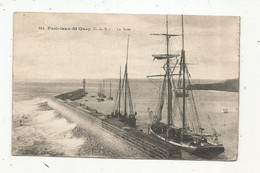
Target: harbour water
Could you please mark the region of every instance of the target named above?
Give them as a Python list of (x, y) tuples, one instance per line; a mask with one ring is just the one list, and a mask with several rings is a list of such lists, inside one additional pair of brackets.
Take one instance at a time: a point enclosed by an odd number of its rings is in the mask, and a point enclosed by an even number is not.
[[(46, 102), (49, 97), (82, 88), (81, 80), (64, 80), (59, 82), (48, 81), (40, 82), (24, 82), (14, 83), (13, 94), (13, 104), (12, 149), (13, 155), (57, 156), (68, 156), (91, 157), (116, 157), (118, 153), (114, 153), (94, 139), (94, 137), (86, 133), (82, 136), (82, 129), (78, 129), (76, 124), (65, 119), (56, 111), (45, 107), (41, 107), (40, 103)], [(196, 95), (199, 95), (199, 104), (204, 105), (205, 110), (210, 116), (214, 126), (217, 131), (220, 135), (218, 140), (225, 146), (225, 152), (213, 160), (233, 160), (237, 158), (238, 132), (238, 93), (233, 92), (213, 91), (195, 91)], [(155, 109), (157, 104), (158, 86), (147, 79), (139, 79), (137, 80), (130, 80), (134, 109), (138, 112), (137, 117), (137, 128), (141, 130), (145, 133), (148, 133), (149, 119), (147, 112), (147, 108)], [(86, 88), (88, 95), (79, 101), (105, 114), (110, 114), (113, 109), (114, 101), (106, 100), (103, 102), (96, 101), (98, 86), (103, 80), (87, 80)], [(109, 84), (111, 81), (112, 87), (112, 91), (111, 95), (115, 98), (118, 85), (118, 81), (106, 79), (105, 82), (105, 93), (108, 98), (109, 94)], [(201, 159), (182, 150), (182, 159), (200, 160)], [(195, 81), (197, 83), (213, 83), (219, 81), (207, 80)], [(223, 109), (228, 109), (228, 113), (223, 113)]]

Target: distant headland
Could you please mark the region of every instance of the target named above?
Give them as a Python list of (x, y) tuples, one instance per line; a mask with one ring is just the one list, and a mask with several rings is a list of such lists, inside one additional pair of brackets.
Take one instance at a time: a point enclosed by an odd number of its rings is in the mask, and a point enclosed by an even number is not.
[(223, 91), (234, 92), (238, 92), (239, 90), (239, 80), (237, 79), (230, 79), (232, 80), (227, 80), (224, 82), (220, 83), (204, 84), (196, 84), (188, 85), (187, 88), (189, 90), (212, 90)]

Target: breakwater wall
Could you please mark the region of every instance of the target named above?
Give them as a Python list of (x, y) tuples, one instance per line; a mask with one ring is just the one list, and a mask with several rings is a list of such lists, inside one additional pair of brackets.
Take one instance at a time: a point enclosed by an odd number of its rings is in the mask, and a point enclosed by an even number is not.
[(103, 143), (113, 150), (118, 153), (120, 158), (135, 158), (158, 159), (181, 159), (181, 153), (179, 149), (167, 143), (156, 138), (151, 135), (147, 134), (130, 127), (126, 127), (124, 123), (112, 118), (108, 118), (104, 115), (93, 109), (89, 110), (82, 107), (79, 107), (72, 105), (66, 101), (55, 98), (53, 98), (48, 101), (48, 105), (59, 112), (64, 116), (73, 122), (77, 123), (81, 127), (89, 131)]
[(62, 94), (56, 96), (54, 97), (62, 100), (64, 100), (68, 99), (72, 101), (79, 99), (80, 99), (85, 96), (85, 94), (83, 90), (84, 89), (80, 89), (70, 92)]

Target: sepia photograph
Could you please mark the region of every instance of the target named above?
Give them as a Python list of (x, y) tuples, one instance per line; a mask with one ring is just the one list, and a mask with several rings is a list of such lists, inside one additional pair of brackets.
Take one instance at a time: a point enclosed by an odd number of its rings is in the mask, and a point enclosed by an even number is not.
[(240, 17), (236, 16), (176, 15), (142, 14), (119, 14), (15, 12), (13, 18), (13, 74), (12, 115), (12, 156), (40, 156), (59, 157), (131, 159), (192, 160), (201, 160), (236, 161), (238, 157), (239, 109)]

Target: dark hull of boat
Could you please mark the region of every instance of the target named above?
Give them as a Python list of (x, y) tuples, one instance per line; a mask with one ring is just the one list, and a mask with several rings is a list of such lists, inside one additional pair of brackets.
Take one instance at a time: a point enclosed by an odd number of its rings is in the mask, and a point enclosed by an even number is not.
[(224, 152), (224, 148), (222, 144), (216, 145), (214, 145), (207, 143), (209, 145), (205, 146), (194, 146), (183, 143), (180, 142), (179, 137), (177, 137), (178, 139), (169, 139), (165, 137), (165, 135), (157, 133), (158, 129), (164, 131), (165, 129), (165, 125), (162, 123), (158, 123), (158, 125), (155, 124), (151, 126), (150, 130), (151, 134), (160, 139), (167, 142), (184, 150), (199, 157), (207, 159), (211, 159), (215, 157)]
[(210, 159), (215, 157), (219, 155), (225, 151), (223, 150), (225, 150), (223, 146), (220, 145), (220, 146), (199, 147), (194, 150), (192, 154), (193, 154), (200, 157)]
[(136, 127), (136, 119), (134, 115), (123, 116), (122, 114), (118, 113), (113, 113), (107, 116), (108, 117), (109, 117), (117, 119), (122, 122), (126, 124), (124, 125), (128, 125), (134, 128)]

